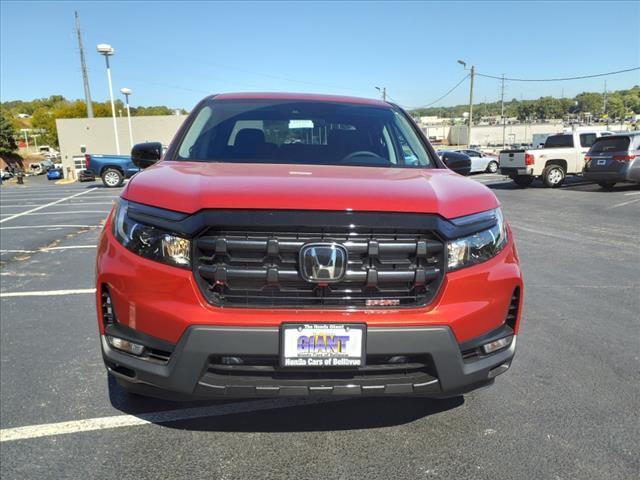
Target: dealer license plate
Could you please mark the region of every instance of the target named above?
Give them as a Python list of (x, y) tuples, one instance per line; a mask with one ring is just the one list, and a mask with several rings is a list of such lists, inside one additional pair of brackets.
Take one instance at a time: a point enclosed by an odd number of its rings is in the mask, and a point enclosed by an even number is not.
[(334, 367), (359, 367), (365, 365), (366, 326), (362, 324), (284, 324), (281, 329), (281, 367), (319, 367), (323, 368)]

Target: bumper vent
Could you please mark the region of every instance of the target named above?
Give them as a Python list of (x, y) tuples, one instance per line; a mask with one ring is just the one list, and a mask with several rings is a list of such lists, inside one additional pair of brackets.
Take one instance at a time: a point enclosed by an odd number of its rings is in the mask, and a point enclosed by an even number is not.
[(515, 330), (518, 317), (518, 313), (520, 301), (520, 288), (516, 288), (513, 293), (509, 306), (507, 315), (505, 323)]
[(105, 327), (111, 325), (117, 324), (117, 318), (113, 306), (112, 300), (110, 295), (109, 288), (105, 285), (103, 285), (101, 291), (101, 310), (103, 323)]
[[(347, 308), (351, 307), (382, 308), (417, 307), (427, 305), (435, 296), (444, 276), (444, 243), (429, 231), (399, 231), (392, 229), (352, 229), (348, 227), (304, 232), (289, 227), (268, 232), (229, 228), (210, 228), (195, 240), (194, 253), (194, 274), (203, 293), (210, 303), (220, 306), (292, 308), (302, 307), (315, 308)], [(341, 244), (348, 252), (348, 262), (345, 274), (341, 281), (324, 285), (305, 281), (300, 274), (299, 252), (305, 244), (325, 242)]]

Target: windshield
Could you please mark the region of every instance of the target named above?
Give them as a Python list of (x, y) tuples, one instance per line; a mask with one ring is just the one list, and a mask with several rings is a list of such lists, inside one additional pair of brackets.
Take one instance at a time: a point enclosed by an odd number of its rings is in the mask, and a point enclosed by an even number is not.
[(238, 100), (217, 101), (213, 99), (199, 109), (177, 151), (176, 160), (246, 163), (271, 163), (395, 167), (432, 167), (434, 164), (424, 146), (403, 114), (395, 109), (363, 105), (310, 101)]

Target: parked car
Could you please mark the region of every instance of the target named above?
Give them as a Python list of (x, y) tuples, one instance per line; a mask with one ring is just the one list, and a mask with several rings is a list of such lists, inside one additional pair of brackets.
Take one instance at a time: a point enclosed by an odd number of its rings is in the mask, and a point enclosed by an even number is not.
[(446, 166), (457, 173), (466, 176), (471, 173), (472, 161), (468, 155), (458, 151), (453, 151), (439, 150), (438, 153), (441, 159)]
[(559, 187), (564, 181), (567, 175), (574, 175), (581, 174), (585, 165), (585, 155), (588, 150), (598, 138), (611, 133), (609, 132), (585, 132), (575, 131), (571, 133), (556, 134), (548, 136), (542, 149), (522, 149), (504, 150), (500, 152), (499, 159), (501, 173), (510, 177), (518, 186), (525, 187), (531, 185), (535, 178), (540, 178), (546, 186), (552, 188)]
[(79, 182), (92, 182), (96, 180), (95, 174), (90, 170), (84, 169), (79, 172), (78, 177)]
[(185, 399), (317, 395), (416, 395), (436, 397), (456, 396), (490, 383), (509, 368), (515, 352), (520, 319), (522, 280), (513, 238), (493, 191), (446, 168), (408, 114), (395, 105), (376, 100), (321, 95), (240, 93), (211, 96), (197, 104), (163, 157), (160, 143), (138, 144), (132, 150), (132, 161), (143, 170), (124, 189), (100, 236), (96, 264), (96, 296), (102, 353), (108, 371), (125, 389), (142, 394)]
[(499, 158), (495, 156), (473, 149), (463, 149), (454, 151), (463, 153), (469, 156), (471, 160), (471, 169), (470, 173), (484, 172), (491, 173), (496, 173), (499, 168)]
[(138, 172), (139, 168), (134, 165), (130, 156), (122, 155), (113, 155), (87, 154), (85, 157), (85, 169), (91, 171), (97, 177), (101, 178), (105, 187), (112, 188), (121, 186), (126, 178), (129, 178)]
[(640, 183), (640, 132), (631, 132), (598, 138), (592, 146), (586, 156), (586, 163), (583, 175), (587, 179), (595, 181), (603, 188), (610, 189), (617, 183)]
[(55, 167), (50, 169), (49, 169), (47, 173), (47, 179), (50, 180), (54, 180), (63, 179), (64, 177), (63, 173), (63, 169), (59, 167)]
[(3, 169), (5, 170), (0, 170), (0, 176), (2, 180), (6, 180), (10, 179), (14, 177), (14, 174), (10, 171), (7, 169)]
[(42, 154), (46, 158), (50, 160), (52, 160), (56, 159), (60, 157), (60, 153), (58, 151), (51, 147), (47, 145), (43, 145), (38, 148), (40, 154)]
[(46, 173), (46, 171), (42, 166), (40, 162), (33, 162), (29, 165), (28, 169), (28, 173), (32, 175), (38, 175)]

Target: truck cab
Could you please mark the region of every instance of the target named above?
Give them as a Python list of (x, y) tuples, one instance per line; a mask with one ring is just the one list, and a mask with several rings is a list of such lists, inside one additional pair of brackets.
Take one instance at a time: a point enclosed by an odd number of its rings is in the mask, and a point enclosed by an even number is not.
[(613, 135), (609, 132), (575, 131), (551, 135), (546, 138), (543, 148), (539, 149), (522, 149), (504, 150), (500, 152), (500, 173), (508, 176), (517, 184), (522, 187), (529, 186), (536, 178), (540, 178), (546, 186), (552, 188), (559, 187), (564, 181), (567, 175), (574, 175), (581, 174), (585, 165), (585, 156), (591, 146), (600, 136)]
[(125, 155), (117, 155), (85, 154), (85, 169), (91, 171), (97, 177), (101, 178), (105, 187), (110, 188), (119, 187), (123, 184), (125, 179), (131, 177), (140, 170), (131, 160), (131, 156)]

